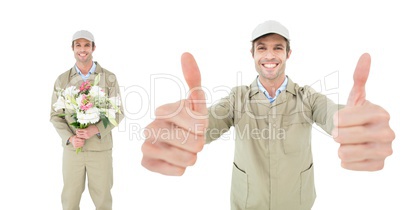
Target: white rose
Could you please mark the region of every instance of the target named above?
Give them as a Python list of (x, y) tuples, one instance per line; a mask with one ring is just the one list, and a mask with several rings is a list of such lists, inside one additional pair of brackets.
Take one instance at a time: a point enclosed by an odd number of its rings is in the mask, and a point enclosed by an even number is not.
[(58, 97), (57, 101), (53, 105), (55, 111), (59, 111), (58, 110), (66, 108), (66, 103), (63, 97)]
[(68, 96), (73, 97), (77, 94), (78, 94), (79, 90), (74, 86), (69, 86), (71, 87), (66, 88), (63, 93), (63, 95), (66, 99)]
[(98, 86), (95, 86), (91, 87), (91, 88), (89, 92), (89, 96), (90, 95), (95, 98), (96, 97), (105, 97), (105, 92)]
[(77, 118), (79, 123), (82, 124), (94, 124), (98, 122), (99, 122), (100, 118), (100, 113), (98, 108), (94, 107), (88, 109), (85, 113), (80, 111), (80, 112), (77, 113)]

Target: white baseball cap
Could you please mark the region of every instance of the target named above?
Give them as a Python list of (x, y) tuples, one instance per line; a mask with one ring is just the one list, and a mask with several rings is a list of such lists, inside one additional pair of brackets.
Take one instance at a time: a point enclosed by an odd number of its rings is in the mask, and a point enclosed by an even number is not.
[(77, 31), (73, 36), (72, 41), (74, 41), (78, 39), (83, 38), (89, 41), (94, 42), (94, 37), (91, 32), (84, 30), (79, 30), (81, 31)]
[(267, 34), (273, 33), (278, 34), (282, 36), (288, 40), (290, 40), (289, 32), (287, 28), (280, 23), (274, 20), (270, 20), (260, 24), (254, 29), (252, 33), (251, 42), (252, 42), (258, 38)]

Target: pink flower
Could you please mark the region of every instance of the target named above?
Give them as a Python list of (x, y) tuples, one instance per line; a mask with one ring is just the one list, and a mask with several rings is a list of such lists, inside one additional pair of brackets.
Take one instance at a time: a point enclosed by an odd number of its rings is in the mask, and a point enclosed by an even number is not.
[(90, 89), (91, 87), (91, 85), (88, 79), (87, 81), (83, 82), (80, 87), (80, 92), (82, 92)]
[(93, 104), (89, 102), (90, 103), (87, 103), (86, 105), (82, 105), (81, 104), (80, 109), (86, 111), (94, 106), (93, 105)]
[(87, 95), (83, 94), (82, 97), (81, 102), (80, 109), (85, 111), (93, 107), (93, 105), (90, 101), (89, 97)]

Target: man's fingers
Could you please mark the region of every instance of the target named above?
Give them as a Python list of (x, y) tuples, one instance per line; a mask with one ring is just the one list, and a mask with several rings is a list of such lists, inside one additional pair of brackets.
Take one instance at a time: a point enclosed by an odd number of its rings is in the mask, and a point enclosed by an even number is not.
[(201, 117), (203, 114), (192, 110), (189, 104), (192, 103), (188, 100), (182, 100), (177, 102), (169, 104), (163, 105), (157, 108), (155, 112), (156, 118), (159, 120), (166, 120), (183, 129), (187, 130), (191, 133), (197, 134), (201, 135), (205, 133), (205, 129), (207, 128), (208, 124), (208, 120), (205, 116)]
[(358, 126), (368, 124), (375, 122), (376, 123), (380, 121), (385, 122), (389, 122), (390, 116), (388, 112), (383, 108), (368, 101), (367, 100), (364, 108), (360, 107), (346, 107), (342, 109), (335, 113), (333, 117), (335, 127), (343, 127)]
[(390, 116), (388, 112), (381, 107), (377, 105), (372, 104), (368, 101), (366, 101), (365, 105), (360, 107), (346, 107), (338, 111), (334, 116), (334, 128), (332, 132), (332, 135), (335, 141), (342, 144), (355, 144), (371, 142), (381, 142), (383, 143), (392, 141), (395, 137), (395, 134), (391, 128), (390, 130), (389, 124)]
[(371, 62), (371, 58), (369, 54), (365, 52), (360, 58), (356, 66), (356, 67), (353, 78), (354, 80), (354, 84), (351, 91), (348, 99), (347, 106), (352, 106), (361, 105), (365, 102), (366, 98), (365, 85), (369, 74)]
[(386, 129), (386, 124), (382, 125), (359, 126), (340, 128), (334, 128), (332, 132), (333, 137), (335, 141), (341, 144), (358, 144), (372, 142), (378, 142), (383, 143), (392, 142), (395, 138), (395, 133), (390, 129)]
[(179, 127), (171, 123), (164, 120), (156, 120), (149, 124), (144, 131), (144, 135), (148, 141), (154, 144), (161, 142), (168, 144), (193, 153), (197, 153), (201, 151), (205, 143), (205, 135), (197, 135), (188, 130)]
[(141, 163), (143, 166), (144, 167), (151, 171), (159, 173), (166, 175), (175, 176), (180, 176), (184, 174), (186, 168), (180, 167), (166, 162), (162, 160), (157, 159), (153, 159), (146, 156), (144, 156)]
[(384, 160), (363, 160), (365, 161), (353, 162), (341, 162), (341, 166), (346, 169), (350, 170), (359, 171), (375, 171), (382, 170), (384, 167)]
[(344, 163), (361, 162), (367, 160), (383, 160), (387, 157), (391, 155), (393, 153), (392, 149), (391, 142), (387, 143), (370, 143), (349, 145), (340, 145), (338, 152), (339, 157)]
[(142, 152), (147, 155), (148, 158), (157, 159), (162, 160), (173, 165), (185, 168), (186, 167), (194, 165), (197, 159), (197, 154), (195, 153), (190, 152), (168, 144), (164, 142), (153, 143), (150, 141), (145, 141), (142, 147)]

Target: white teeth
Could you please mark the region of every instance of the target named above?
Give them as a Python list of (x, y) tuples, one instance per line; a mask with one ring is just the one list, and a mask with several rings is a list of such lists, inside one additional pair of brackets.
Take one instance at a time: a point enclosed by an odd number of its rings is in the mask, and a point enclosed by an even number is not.
[(277, 64), (263, 64), (264, 67), (269, 68), (273, 68), (277, 66)]

